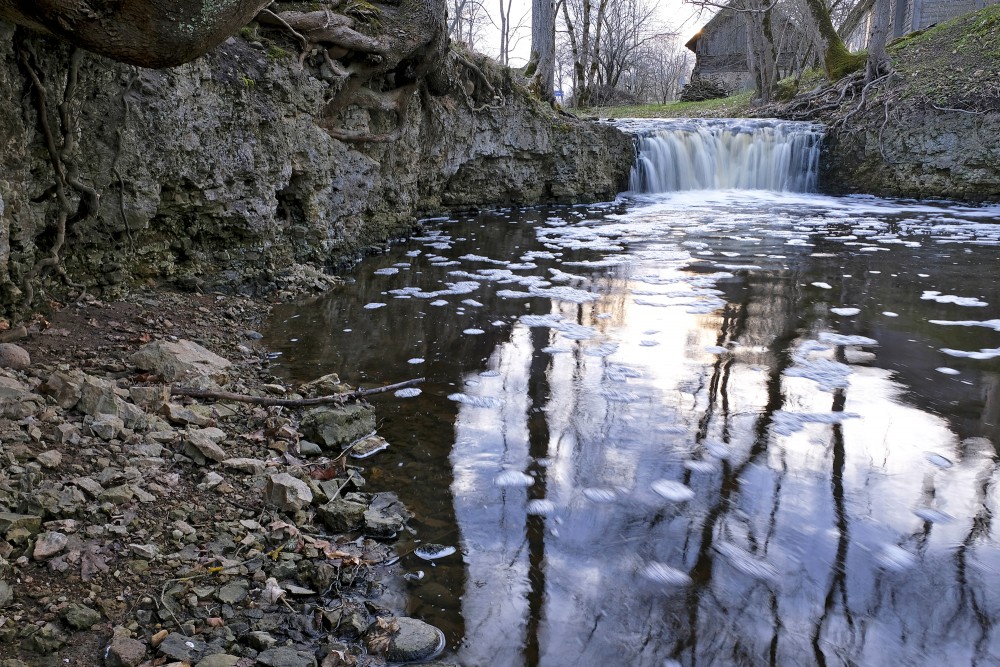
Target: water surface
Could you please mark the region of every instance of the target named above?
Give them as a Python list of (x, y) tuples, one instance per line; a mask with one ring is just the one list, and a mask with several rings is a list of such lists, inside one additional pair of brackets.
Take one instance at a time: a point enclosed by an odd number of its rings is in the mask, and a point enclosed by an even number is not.
[(942, 665), (1000, 665), (1000, 552), (993, 524), (998, 502), (996, 443), (1000, 440), (1000, 289), (997, 277), (1000, 209), (772, 192), (698, 190), (628, 198), (602, 206), (497, 211), (426, 224), (419, 236), (359, 265), (349, 283), (320, 299), (277, 308), (266, 338), (280, 373), (302, 382), (333, 371), (352, 384), (375, 385), (425, 375), (419, 396), (379, 398), (380, 431), (392, 447), (364, 462), (371, 485), (397, 490), (416, 516), (401, 553), (427, 542), (455, 546), (458, 553), (430, 563), (407, 554), (402, 567), (425, 576), (408, 584), (408, 612), (445, 629), (452, 659), (463, 665)]

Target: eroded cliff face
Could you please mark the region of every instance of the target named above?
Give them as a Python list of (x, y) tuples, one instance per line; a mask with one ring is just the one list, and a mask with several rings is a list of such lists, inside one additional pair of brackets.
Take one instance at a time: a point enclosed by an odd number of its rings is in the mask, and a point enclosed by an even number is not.
[[(456, 69), (454, 94), (414, 94), (401, 138), (389, 143), (345, 143), (331, 137), (319, 124), (332, 89), (321, 73), (299, 68), (290, 55), (235, 37), (209, 55), (183, 66), (164, 70), (139, 69), (87, 55), (81, 62), (77, 88), (66, 110), (78, 145), (68, 159), (83, 183), (101, 194), (97, 213), (69, 226), (59, 257), (69, 279), (98, 294), (116, 292), (135, 281), (174, 281), (184, 286), (243, 290), (267, 284), (294, 265), (305, 263), (331, 267), (412, 228), (416, 217), (459, 207), (610, 199), (623, 188), (634, 155), (630, 138), (612, 128), (560, 116), (501, 81), (495, 83), (504, 94), (477, 106), (474, 76)], [(67, 82), (69, 47), (0, 25), (0, 308), (8, 312), (24, 309), (24, 283), (27, 276), (41, 289), (61, 281), (51, 267), (38, 267), (57, 243), (52, 190), (54, 173), (32, 88), (32, 71), (39, 75), (47, 93), (49, 123), (59, 150), (65, 128), (58, 113)], [(356, 128), (378, 132), (395, 120), (359, 109), (351, 121)], [(25, 44), (34, 55), (25, 62)]]
[(958, 199), (973, 201), (1000, 201), (1000, 113), (971, 113), (921, 108), (907, 108), (898, 112), (887, 122), (882, 118), (861, 118), (850, 132), (836, 131), (829, 134), (822, 162), (822, 182), (824, 189), (836, 192), (852, 192), (901, 197)]

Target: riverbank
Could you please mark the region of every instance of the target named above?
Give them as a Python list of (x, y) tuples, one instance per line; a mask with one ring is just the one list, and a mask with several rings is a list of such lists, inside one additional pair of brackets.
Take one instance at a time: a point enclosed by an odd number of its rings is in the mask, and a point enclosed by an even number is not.
[[(207, 667), (265, 665), (272, 667), (366, 665), (423, 656), (437, 647), (441, 633), (416, 619), (403, 618), (399, 574), (394, 568), (393, 534), (405, 528), (408, 513), (389, 490), (372, 488), (364, 481), (364, 459), (351, 457), (343, 447), (374, 430), (374, 414), (359, 400), (318, 407), (283, 407), (170, 395), (170, 387), (187, 386), (270, 399), (290, 399), (352, 391), (330, 375), (307, 387), (288, 386), (268, 372), (268, 352), (259, 345), (257, 330), (271, 307), (267, 301), (228, 295), (141, 291), (124, 301), (84, 300), (35, 319), (13, 346), (3, 350), (6, 368), (0, 370), (0, 453), (6, 461), (0, 491), (0, 666), (183, 664)], [(375, 451), (383, 442), (374, 435), (362, 444)]]

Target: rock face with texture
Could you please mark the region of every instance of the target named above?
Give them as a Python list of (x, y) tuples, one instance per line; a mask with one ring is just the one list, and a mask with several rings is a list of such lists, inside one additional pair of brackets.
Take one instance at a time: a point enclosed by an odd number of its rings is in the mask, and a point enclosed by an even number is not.
[(988, 201), (1000, 201), (1000, 141), (1000, 113), (971, 114), (904, 107), (885, 122), (880, 109), (877, 118), (860, 118), (866, 125), (862, 132), (838, 132), (828, 136), (822, 161), (822, 183), (827, 190), (922, 198), (951, 198)]
[[(391, 143), (341, 142), (322, 129), (324, 110), (332, 92), (321, 72), (297, 66), (295, 57), (234, 37), (208, 55), (182, 66), (162, 70), (134, 69), (88, 55), (81, 62), (76, 102), (79, 147), (75, 158), (82, 177), (101, 195), (98, 213), (75, 226), (73, 243), (61, 249), (68, 274), (91, 292), (111, 296), (137, 280), (168, 279), (185, 288), (245, 289), (270, 284), (307, 263), (328, 267), (410, 231), (417, 216), (441, 211), (445, 207), (612, 199), (625, 185), (633, 157), (632, 139), (612, 128), (563, 116), (517, 90), (505, 90), (504, 104), (477, 110), (459, 84), (452, 93), (438, 97), (414, 95), (401, 136)], [(53, 183), (43, 138), (26, 93), (32, 84), (20, 66), (12, 26), (0, 24), (0, 253), (0, 306), (17, 305), (22, 277), (49, 252), (44, 234), (53, 215), (51, 198), (36, 198)], [(69, 61), (67, 46), (32, 36), (51, 111), (60, 102)], [(357, 111), (357, 124), (374, 128), (388, 122), (377, 112)], [(465, 88), (476, 85), (466, 74)]]
[(174, 382), (201, 376), (208, 377), (218, 381), (225, 381), (227, 369), (231, 366), (231, 362), (215, 354), (194, 342), (186, 340), (180, 340), (175, 342), (165, 341), (157, 341), (147, 344), (130, 357), (130, 362), (140, 369), (155, 372), (168, 382)]

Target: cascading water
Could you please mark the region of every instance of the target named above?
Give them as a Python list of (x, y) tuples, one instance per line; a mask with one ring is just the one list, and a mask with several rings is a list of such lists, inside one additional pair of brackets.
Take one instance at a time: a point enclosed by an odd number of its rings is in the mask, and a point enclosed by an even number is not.
[(824, 128), (820, 124), (769, 119), (666, 119), (655, 121), (626, 121), (618, 124), (620, 128), (636, 135), (638, 157), (629, 179), (632, 192), (650, 193), (706, 189), (753, 189), (779, 191), (808, 192), (816, 189), (821, 139)]

